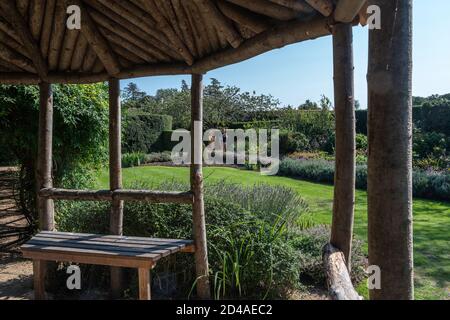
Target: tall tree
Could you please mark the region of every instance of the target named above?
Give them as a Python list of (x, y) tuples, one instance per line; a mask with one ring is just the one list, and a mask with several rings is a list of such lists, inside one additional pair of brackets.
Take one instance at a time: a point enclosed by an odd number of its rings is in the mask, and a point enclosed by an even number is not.
[(381, 287), (369, 290), (371, 299), (397, 300), (412, 299), (414, 295), (413, 284), (412, 193), (412, 25), (412, 0), (377, 0), (372, 2), (380, 7), (382, 15), (381, 29), (374, 29), (369, 32), (368, 104), (369, 113), (368, 199), (369, 249), (369, 264), (378, 266), (381, 270)]

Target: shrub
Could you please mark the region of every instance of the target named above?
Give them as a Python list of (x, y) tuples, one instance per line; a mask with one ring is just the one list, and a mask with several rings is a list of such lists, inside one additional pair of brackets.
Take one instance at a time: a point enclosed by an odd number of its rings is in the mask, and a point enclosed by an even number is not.
[(306, 151), (310, 150), (309, 141), (307, 137), (304, 134), (296, 132), (282, 131), (280, 134), (280, 141), (279, 139), (280, 147), (280, 155), (286, 155), (295, 152), (302, 151)]
[[(307, 208), (306, 204), (290, 189), (259, 185), (247, 188), (235, 185), (228, 185), (222, 182), (206, 188), (205, 206), (211, 275), (211, 280), (216, 298), (235, 298), (239, 297), (252, 298), (282, 298), (299, 285), (299, 255), (288, 240), (294, 232), (294, 223)], [(192, 238), (192, 206), (173, 204), (164, 204), (158, 205), (139, 202), (126, 202), (124, 210), (124, 234), (132, 236), (187, 238)], [(57, 218), (58, 229), (64, 231), (98, 233), (103, 234), (108, 232), (109, 203), (89, 203), (59, 202)], [(170, 272), (177, 280), (177, 291), (181, 297), (186, 297), (195, 281), (194, 260), (192, 255), (178, 255), (160, 262), (156, 270), (155, 280)], [(135, 184), (131, 187), (138, 189), (184, 190), (189, 186), (170, 181), (161, 185)]]
[(153, 152), (152, 147), (158, 140), (164, 131), (172, 130), (172, 117), (164, 115), (154, 115), (132, 109), (129, 109), (125, 119), (124, 140), (123, 148), (125, 153), (139, 152), (148, 153)]
[[(322, 160), (298, 160), (286, 158), (281, 161), (278, 175), (302, 179), (314, 182), (334, 184), (334, 162)], [(413, 192), (415, 197), (419, 197), (440, 200), (450, 200), (450, 173), (416, 170), (414, 170), (413, 177)], [(356, 188), (366, 190), (367, 188), (367, 165), (356, 165)]]
[(368, 147), (368, 139), (366, 135), (360, 134), (356, 134), (356, 149), (359, 150), (363, 151), (367, 151)]
[[(326, 226), (317, 226), (300, 232), (291, 241), (293, 246), (300, 255), (300, 276), (303, 282), (321, 285), (326, 285), (326, 280), (323, 270), (322, 248), (329, 242), (330, 236), (330, 229)], [(358, 240), (353, 240), (352, 251), (352, 270), (351, 275), (353, 283), (355, 286), (365, 278), (364, 268), (366, 259), (363, 253), (362, 242)]]
[(174, 131), (172, 130), (167, 130), (162, 132), (159, 138), (154, 144), (152, 147), (152, 151), (156, 151), (160, 152), (167, 151), (172, 151), (175, 146), (180, 142), (178, 141), (172, 141), (172, 135)]
[(138, 152), (135, 152), (131, 153), (127, 153), (122, 155), (122, 167), (124, 168), (128, 168), (132, 167), (139, 166), (144, 163), (146, 156), (144, 153)]
[(171, 154), (170, 152), (163, 152), (159, 153), (153, 153), (145, 155), (143, 164), (144, 163), (145, 164), (157, 163), (170, 162), (172, 161)]
[[(92, 172), (102, 164), (107, 158), (108, 124), (108, 90), (106, 82), (92, 85), (53, 85), (54, 109), (53, 164), (53, 175), (55, 187), (76, 188), (81, 188), (91, 183), (93, 179)], [(20, 205), (22, 212), (31, 218), (36, 215), (35, 194), (35, 176), (36, 168), (39, 115), (39, 88), (35, 86), (16, 86), (0, 85), (0, 143), (2, 152), (9, 154), (8, 158), (21, 167), (19, 178)]]

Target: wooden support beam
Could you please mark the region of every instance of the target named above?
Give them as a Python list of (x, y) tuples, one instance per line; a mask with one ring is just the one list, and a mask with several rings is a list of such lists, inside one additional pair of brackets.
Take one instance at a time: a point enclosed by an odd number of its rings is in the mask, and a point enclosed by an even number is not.
[(330, 16), (333, 12), (334, 8), (334, 5), (332, 0), (306, 0), (307, 3), (316, 10), (326, 17)]
[(242, 8), (227, 1), (223, 0), (217, 0), (217, 5), (224, 15), (238, 24), (243, 26), (258, 34), (270, 28), (271, 24), (267, 20), (260, 16), (246, 9)]
[(152, 15), (156, 22), (158, 27), (166, 36), (172, 44), (177, 50), (178, 52), (183, 58), (188, 65), (193, 65), (194, 59), (192, 55), (189, 51), (186, 46), (183, 42), (177, 35), (169, 23), (164, 16), (157, 7), (153, 1), (144, 1), (140, 0), (140, 2), (147, 12)]
[(139, 290), (139, 300), (151, 300), (151, 276), (150, 269), (146, 268), (139, 268), (138, 270)]
[(54, 205), (52, 200), (43, 198), (38, 195), (39, 190), (53, 187), (52, 170), (52, 153), (53, 131), (53, 99), (52, 88), (49, 83), (42, 82), (40, 85), (40, 98), (39, 121), (38, 144), (38, 154), (36, 176), (37, 186), (37, 194), (39, 218), (39, 226), (42, 231), (52, 231), (55, 229), (54, 216)]
[(34, 300), (40, 301), (38, 300), (46, 300), (47, 298), (46, 291), (45, 291), (46, 269), (47, 263), (46, 261), (38, 260), (33, 260), (33, 280)]
[(91, 190), (70, 190), (64, 189), (48, 188), (40, 191), (40, 196), (47, 199), (60, 200), (91, 201), (110, 201), (114, 200), (131, 201), (143, 201), (151, 203), (168, 203), (193, 204), (193, 196), (192, 192), (166, 192), (142, 190), (127, 190), (121, 189), (112, 191), (110, 190), (99, 190), (95, 191)]
[(275, 19), (285, 21), (291, 20), (297, 18), (299, 14), (298, 12), (284, 6), (279, 5), (269, 1), (263, 0), (254, 0), (250, 1), (246, 0), (226, 0), (243, 8), (245, 8), (249, 10), (266, 16)]
[(381, 22), (381, 30), (374, 29), (369, 31), (368, 105), (369, 115), (368, 123), (369, 141), (368, 172), (368, 185), (369, 265), (379, 266), (381, 270), (381, 288), (370, 290), (370, 299), (393, 300), (414, 299), (413, 267), (412, 164), (412, 6), (412, 0), (377, 0), (372, 3), (379, 6), (383, 15)]
[(346, 23), (351, 23), (359, 13), (362, 7), (363, 7), (367, 0), (339, 0), (336, 6), (335, 12), (334, 13), (334, 17), (336, 21)]
[(330, 295), (333, 300), (362, 300), (354, 288), (346, 265), (346, 261), (344, 255), (341, 251), (330, 244), (327, 244), (323, 249), (323, 263), (327, 279), (328, 289)]
[(39, 47), (36, 41), (26, 23), (17, 8), (15, 1), (11, 0), (4, 0), (0, 2), (0, 7), (2, 10), (4, 16), (13, 27), (15, 31), (18, 35), (27, 51), (35, 67), (37, 72), (41, 79), (45, 80), (47, 76), (48, 72), (47, 64), (43, 58)]
[(286, 45), (303, 41), (331, 34), (330, 22), (328, 18), (322, 18), (312, 20), (308, 22), (304, 22), (296, 20), (279, 25), (259, 34), (243, 43), (239, 48), (226, 50), (207, 57), (199, 61), (192, 66), (193, 73), (201, 73), (224, 66), (240, 62), (269, 51)]
[[(23, 56), (2, 43), (0, 43), (0, 58), (1, 58), (5, 61), (25, 71), (34, 73), (36, 70), (31, 60)], [(4, 75), (7, 76), (9, 75)]]
[(335, 128), (336, 132), (334, 194), (332, 228), (331, 237), (331, 244), (341, 250), (344, 254), (347, 267), (350, 273), (351, 269), (351, 253), (353, 230), (355, 196), (356, 152), (356, 133), (355, 110), (354, 85), (353, 44), (352, 24), (338, 24), (333, 27), (333, 49), (334, 71)]
[(120, 64), (114, 52), (107, 41), (99, 31), (96, 26), (91, 17), (88, 11), (81, 2), (80, 0), (65, 0), (67, 5), (76, 5), (80, 7), (82, 15), (81, 32), (94, 50), (99, 58), (102, 62), (109, 75), (113, 76), (117, 75), (120, 71)]
[(49, 48), (50, 44), (50, 40), (52, 32), (53, 21), (55, 14), (56, 0), (47, 0), (46, 3), (45, 11), (43, 19), (41, 36), (40, 41), (40, 47), (42, 56), (43, 56), (45, 60), (48, 56)]
[(204, 17), (209, 23), (215, 27), (218, 32), (224, 36), (231, 45), (235, 48), (239, 47), (243, 40), (242, 38), (234, 28), (233, 26), (217, 7), (214, 3), (209, 0), (194, 0), (197, 5), (201, 11)]
[(313, 8), (305, 2), (307, 2), (308, 1), (300, 0), (269, 0), (272, 2), (279, 5), (289, 8), (298, 12), (306, 13), (310, 13), (313, 12)]
[[(114, 191), (122, 189), (121, 144), (121, 113), (120, 90), (120, 81), (113, 78), (109, 80), (109, 162), (110, 190)], [(122, 200), (118, 199), (113, 199), (111, 207), (110, 222), (110, 233), (113, 235), (123, 235), (123, 212), (124, 204)], [(113, 298), (118, 298), (121, 296), (122, 282), (122, 272), (121, 268), (111, 267), (111, 293)]]
[(211, 299), (209, 279), (209, 272), (207, 246), (205, 216), (203, 193), (203, 80), (203, 76), (199, 74), (192, 74), (191, 97), (191, 188), (194, 196), (193, 211), (193, 228), (195, 248), (195, 258), (197, 282), (197, 294), (200, 299)]
[[(39, 86), (40, 90), (39, 128), (38, 131), (38, 147), (36, 177), (36, 195), (39, 218), (39, 227), (41, 231), (55, 231), (54, 208), (53, 200), (40, 197), (39, 190), (53, 187), (52, 170), (53, 120), (53, 97), (52, 88), (49, 83), (42, 82)], [(34, 274), (35, 298), (38, 300), (45, 299), (45, 284), (48, 265), (46, 261), (35, 261), (33, 264)]]

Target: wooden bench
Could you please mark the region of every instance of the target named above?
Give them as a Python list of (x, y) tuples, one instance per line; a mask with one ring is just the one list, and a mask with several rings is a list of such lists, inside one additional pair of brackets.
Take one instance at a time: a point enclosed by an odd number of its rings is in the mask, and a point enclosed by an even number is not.
[(33, 259), (34, 287), (36, 299), (45, 299), (45, 287), (40, 276), (44, 271), (46, 261), (54, 261), (133, 268), (137, 268), (139, 275), (139, 300), (151, 300), (151, 284), (150, 271), (161, 258), (179, 252), (187, 252), (191, 253), (195, 251), (193, 241), (187, 240), (165, 239), (159, 239), (136, 237), (68, 233), (56, 232), (41, 232), (21, 247), (24, 257)]

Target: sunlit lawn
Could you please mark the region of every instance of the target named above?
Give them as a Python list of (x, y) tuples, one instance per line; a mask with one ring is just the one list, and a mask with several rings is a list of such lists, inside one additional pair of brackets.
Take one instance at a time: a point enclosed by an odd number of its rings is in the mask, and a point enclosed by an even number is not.
[[(450, 299), (450, 203), (431, 201), (419, 199), (414, 200), (414, 252), (416, 287), (416, 299)], [(234, 183), (240, 183), (250, 185), (261, 183), (286, 186), (296, 190), (308, 203), (316, 221), (325, 224), (331, 224), (331, 215), (333, 192), (333, 186), (311, 183), (290, 178), (263, 176), (256, 172), (227, 168), (204, 168), (205, 184), (224, 180)], [(124, 183), (129, 185), (134, 181), (165, 181), (173, 179), (189, 182), (189, 168), (153, 167), (138, 167), (124, 170)], [(367, 240), (367, 205), (366, 192), (357, 190), (356, 199), (355, 222), (355, 234), (362, 239)], [(100, 174), (98, 180), (100, 185), (105, 188), (108, 184), (108, 175), (106, 171)]]

